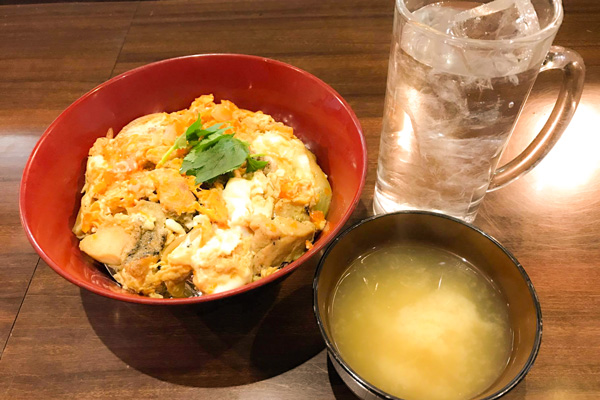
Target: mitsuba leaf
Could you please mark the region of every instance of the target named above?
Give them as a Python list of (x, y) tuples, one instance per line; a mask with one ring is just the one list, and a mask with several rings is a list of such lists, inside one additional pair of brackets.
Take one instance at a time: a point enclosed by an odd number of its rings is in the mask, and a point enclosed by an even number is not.
[(222, 139), (226, 136), (233, 136), (231, 135), (224, 135), (224, 134), (217, 131), (217, 132), (211, 134), (207, 136), (203, 139), (195, 146), (194, 145), (194, 150), (202, 151), (213, 145), (218, 141)]
[(188, 127), (186, 131), (186, 137), (189, 144), (193, 146), (195, 142), (201, 139), (210, 135), (216, 134), (221, 135), (226, 131), (233, 128), (231, 126), (223, 128), (221, 127), (226, 124), (222, 123), (218, 123), (207, 128), (202, 128), (201, 125), (202, 125), (200, 115), (198, 120)]
[(178, 137), (173, 145), (165, 154), (160, 161), (158, 165), (162, 165), (166, 161), (173, 151), (184, 148), (197, 146), (199, 140), (204, 143), (204, 137), (212, 139), (211, 140), (203, 144), (203, 148), (208, 147), (216, 142), (218, 137), (224, 134), (224, 132), (233, 128), (229, 127), (221, 128), (225, 123), (219, 123), (211, 126), (205, 129), (202, 128), (202, 121), (199, 113), (197, 120), (190, 125), (183, 134)]
[(267, 166), (269, 162), (258, 160), (256, 157), (260, 156), (258, 155), (252, 155), (247, 157), (246, 162), (247, 160), (246, 172), (253, 172), (263, 168)]
[(183, 174), (195, 176), (195, 183), (200, 184), (232, 171), (240, 167), (247, 158), (249, 152), (247, 147), (239, 140), (230, 135), (221, 135), (211, 147), (200, 148), (200, 143), (189, 152), (185, 157), (180, 170)]
[(219, 123), (203, 129), (200, 113), (197, 120), (188, 127), (183, 135), (177, 138), (174, 144), (165, 154), (159, 164), (164, 163), (172, 152), (177, 149), (191, 147), (190, 152), (185, 156), (180, 169), (181, 173), (195, 177), (195, 184), (212, 181), (221, 175), (228, 173), (238, 168), (246, 161), (246, 172), (253, 172), (264, 167), (269, 163), (257, 159), (260, 155), (249, 155), (249, 144), (244, 141), (234, 138), (232, 134), (224, 134), (233, 127), (223, 127), (224, 123)]
[(202, 123), (200, 114), (199, 113), (197, 120), (188, 127), (185, 132), (185, 136), (188, 143), (190, 143), (198, 140), (200, 132), (202, 131)]

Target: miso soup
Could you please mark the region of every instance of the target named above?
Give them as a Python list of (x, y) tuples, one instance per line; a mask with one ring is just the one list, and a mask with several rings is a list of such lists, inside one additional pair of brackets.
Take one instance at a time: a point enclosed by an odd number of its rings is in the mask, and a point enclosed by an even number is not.
[(403, 245), (377, 249), (356, 259), (345, 272), (336, 287), (328, 305), (331, 333), (334, 343), (345, 362), (366, 381), (389, 394), (409, 400), (434, 400), (469, 399), (485, 391), (500, 376), (508, 361), (512, 346), (513, 334), (510, 327), (507, 304), (501, 292), (476, 269), (464, 259), (440, 249), (419, 245)]

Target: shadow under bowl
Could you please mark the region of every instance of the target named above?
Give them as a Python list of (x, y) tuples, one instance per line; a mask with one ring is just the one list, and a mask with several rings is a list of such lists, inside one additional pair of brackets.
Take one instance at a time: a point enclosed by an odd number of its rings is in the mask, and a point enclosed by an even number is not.
[(349, 388), (361, 399), (400, 399), (375, 387), (364, 379), (345, 362), (336, 347), (332, 338), (328, 309), (334, 289), (344, 272), (356, 258), (371, 251), (375, 247), (381, 247), (406, 243), (426, 245), (447, 251), (465, 259), (473, 265), (502, 292), (507, 302), (510, 322), (513, 333), (513, 346), (508, 363), (502, 373), (493, 384), (472, 400), (490, 400), (499, 398), (516, 386), (525, 376), (533, 364), (541, 345), (542, 327), (541, 309), (534, 287), (522, 266), (498, 241), (472, 225), (445, 215), (421, 211), (407, 211), (375, 216), (359, 222), (342, 233), (328, 246), (317, 268), (313, 284), (314, 296), (314, 310), (318, 324), (327, 346), (329, 356), (337, 372)]

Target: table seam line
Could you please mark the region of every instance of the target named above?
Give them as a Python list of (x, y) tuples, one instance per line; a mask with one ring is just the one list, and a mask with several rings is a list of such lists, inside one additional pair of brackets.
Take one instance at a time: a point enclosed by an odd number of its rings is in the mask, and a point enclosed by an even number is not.
[(4, 355), (9, 342), (17, 320), (19, 316), (20, 312), (33, 280), (41, 259), (39, 256), (34, 268), (32, 274), (25, 291), (10, 329), (5, 343), (0, 354), (0, 362)]
[(113, 77), (114, 72), (119, 60), (121, 54), (125, 43), (130, 31), (133, 24), (133, 22), (138, 11), (140, 2), (136, 1), (136, 6), (132, 14), (129, 24), (125, 33), (120, 47), (111, 70), (107, 79), (109, 79)]

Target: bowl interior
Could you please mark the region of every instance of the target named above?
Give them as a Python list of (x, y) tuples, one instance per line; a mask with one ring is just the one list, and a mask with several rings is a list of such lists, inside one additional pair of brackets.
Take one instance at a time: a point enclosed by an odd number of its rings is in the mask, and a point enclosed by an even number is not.
[[(330, 296), (343, 273), (350, 263), (360, 255), (370, 251), (373, 247), (403, 243), (420, 243), (441, 248), (464, 258), (476, 267), (501, 290), (507, 301), (511, 325), (514, 335), (513, 347), (509, 362), (502, 374), (493, 385), (477, 397), (477, 399), (495, 398), (509, 390), (522, 378), (531, 366), (539, 348), (541, 337), (541, 313), (536, 294), (526, 273), (516, 260), (493, 239), (472, 227), (452, 218), (425, 212), (399, 212), (369, 219), (346, 231), (332, 243), (318, 267), (315, 279), (315, 313), (330, 352), (355, 378), (361, 379), (342, 359), (332, 341), (327, 310), (330, 303)], [(372, 385), (370, 389), (377, 391)]]
[[(358, 202), (366, 174), (366, 148), (359, 122), (348, 104), (332, 89), (314, 76), (284, 63), (253, 56), (225, 54), (221, 55), (200, 55), (167, 60), (152, 64), (124, 73), (99, 86), (75, 102), (56, 119), (41, 137), (24, 170), (20, 198), (21, 217), (27, 236), (45, 261), (60, 274), (72, 282), (100, 294), (123, 300), (148, 303), (185, 303), (211, 300), (251, 289), (277, 279), (295, 268), (330, 241), (344, 224)], [(131, 120), (146, 114), (187, 108), (197, 96), (213, 93), (216, 100), (229, 99), (240, 107), (256, 111), (260, 110), (293, 127), (296, 135), (316, 154), (318, 162), (331, 181), (333, 196), (328, 220), (331, 229), (320, 237), (310, 251), (272, 276), (229, 292), (189, 299), (152, 299), (124, 292), (88, 257), (79, 251), (78, 241), (71, 232), (79, 205), (88, 151), (97, 138), (105, 135), (109, 127), (117, 132)]]

